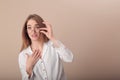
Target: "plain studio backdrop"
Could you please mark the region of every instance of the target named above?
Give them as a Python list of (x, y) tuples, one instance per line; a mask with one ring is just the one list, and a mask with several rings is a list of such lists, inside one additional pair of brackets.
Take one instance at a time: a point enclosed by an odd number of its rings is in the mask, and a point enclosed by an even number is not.
[(25, 21), (25, 20), (29, 14), (36, 14), (40, 15), (43, 19), (49, 22), (53, 27), (54, 34), (56, 38), (63, 42), (73, 53), (74, 55), (74, 59), (72, 63), (64, 63), (64, 66), (66, 74), (68, 78), (68, 80), (89, 80), (93, 79), (96, 80), (100, 79), (103, 80), (108, 79), (112, 80), (111, 79), (115, 80), (119, 78), (120, 80), (120, 25), (120, 0), (0, 0), (0, 80), (21, 80), (21, 76), (18, 64), (18, 56), (22, 41), (21, 37), (21, 33), (23, 25)]

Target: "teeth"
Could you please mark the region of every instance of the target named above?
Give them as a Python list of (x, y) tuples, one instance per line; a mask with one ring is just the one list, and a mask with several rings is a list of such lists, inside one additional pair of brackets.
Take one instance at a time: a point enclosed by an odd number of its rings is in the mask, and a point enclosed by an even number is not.
[(36, 37), (38, 35), (32, 35), (32, 37)]

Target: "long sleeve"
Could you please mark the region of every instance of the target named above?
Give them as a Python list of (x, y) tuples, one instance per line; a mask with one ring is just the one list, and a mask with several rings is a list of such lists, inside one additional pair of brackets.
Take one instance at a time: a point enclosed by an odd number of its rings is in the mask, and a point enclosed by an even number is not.
[(29, 76), (26, 71), (26, 66), (25, 62), (26, 64), (25, 56), (24, 56), (20, 54), (19, 55), (19, 66), (22, 77), (22, 80), (33, 80), (33, 72), (30, 78), (28, 78)]
[[(54, 47), (54, 48), (62, 60), (66, 62), (72, 62), (73, 58), (73, 55), (71, 51), (62, 44), (63, 43), (57, 40), (57, 45), (58, 43), (59, 47)], [(53, 42), (51, 41), (48, 42), (53, 46)]]
[(67, 48), (59, 41), (57, 40), (56, 42), (57, 46), (54, 45), (52, 41), (47, 41), (49, 42), (44, 43), (43, 48), (42, 55), (41, 59), (37, 62), (33, 69), (32, 76), (31, 74), (30, 78), (28, 78), (29, 76), (26, 71), (26, 61), (27, 57), (26, 54), (32, 55), (30, 54), (32, 54), (32, 50), (31, 50), (30, 46), (24, 50), (19, 54), (19, 66), (22, 76), (22, 80), (66, 80), (66, 74), (65, 76), (63, 65), (61, 61), (62, 60), (66, 62), (72, 62), (73, 58), (73, 55), (71, 51)]

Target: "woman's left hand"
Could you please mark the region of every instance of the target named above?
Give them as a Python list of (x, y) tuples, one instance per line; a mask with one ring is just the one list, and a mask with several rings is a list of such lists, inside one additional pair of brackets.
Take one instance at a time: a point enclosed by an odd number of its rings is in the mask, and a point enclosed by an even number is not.
[(46, 28), (40, 28), (40, 32), (44, 34), (49, 38), (47, 39), (53, 40), (54, 38), (54, 37), (51, 24), (49, 24), (49, 23), (45, 21), (45, 22), (42, 23), (46, 25)]
[(57, 41), (54, 36), (53, 33), (51, 24), (48, 23), (48, 22), (44, 22), (42, 23), (46, 25), (46, 28), (40, 28), (40, 32), (44, 34), (48, 37), (48, 39), (52, 41), (55, 47), (59, 47), (59, 43), (58, 45)]

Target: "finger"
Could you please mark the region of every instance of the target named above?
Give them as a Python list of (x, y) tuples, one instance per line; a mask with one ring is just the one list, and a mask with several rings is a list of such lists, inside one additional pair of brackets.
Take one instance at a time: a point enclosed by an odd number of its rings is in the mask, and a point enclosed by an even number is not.
[(26, 53), (27, 59), (29, 57), (28, 53), (27, 55)]
[(45, 27), (51, 27), (51, 23), (50, 25), (47, 21), (43, 21), (45, 22), (41, 22), (47, 26)]
[(45, 28), (40, 28), (40, 32), (42, 30), (46, 30), (47, 31), (49, 29)]
[(48, 21), (44, 21), (41, 23), (48, 24), (50, 23)]
[(36, 53), (35, 59), (39, 58), (40, 54), (40, 51), (38, 51), (37, 55)]
[(42, 56), (42, 52), (40, 52), (40, 54), (39, 58), (43, 57)]
[(44, 24), (48, 24), (48, 21), (43, 21), (42, 23)]
[(34, 64), (36, 64), (36, 62), (40, 59), (41, 55), (41, 54), (40, 50), (37, 55), (34, 59)]
[(36, 62), (41, 58), (37, 58), (37, 60), (36, 58), (34, 62), (36, 65)]
[(34, 50), (32, 54), (33, 57), (36, 52), (36, 50)]
[(40, 28), (40, 31), (43, 31), (48, 32), (48, 29), (46, 28)]
[(35, 50), (35, 52), (33, 54), (33, 58), (37, 55), (38, 51), (39, 50)]
[(41, 56), (41, 50), (39, 53), (39, 56), (37, 57), (41, 58), (42, 54)]
[(41, 52), (40, 49), (34, 58), (35, 59), (39, 58), (40, 60), (41, 56)]
[(36, 63), (41, 57), (40, 53), (35, 59), (34, 62)]
[(33, 57), (33, 62), (34, 64), (37, 58), (37, 55)]
[(45, 31), (39, 31), (42, 33), (46, 35), (47, 37), (47, 32)]

